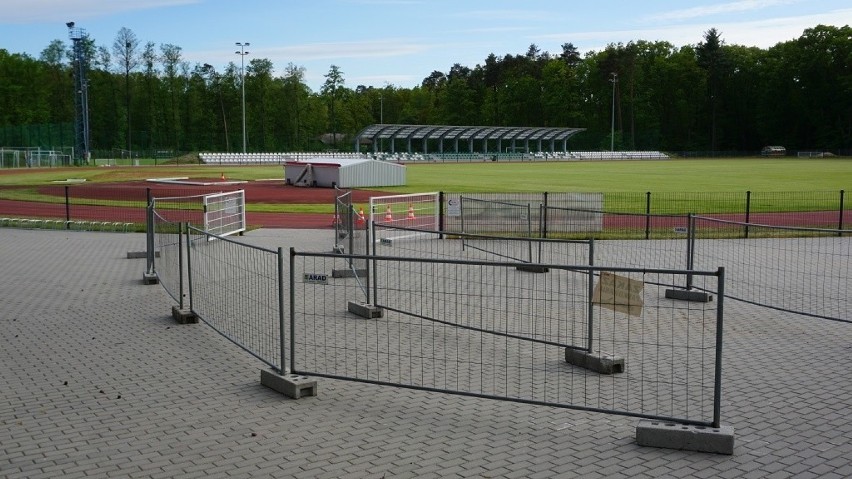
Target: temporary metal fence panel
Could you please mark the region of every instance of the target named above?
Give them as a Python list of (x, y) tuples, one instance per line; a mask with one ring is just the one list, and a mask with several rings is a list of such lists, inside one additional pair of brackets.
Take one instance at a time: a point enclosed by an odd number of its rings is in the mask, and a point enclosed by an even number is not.
[[(547, 193), (444, 193), (444, 212), (442, 229), (446, 231), (480, 234), (510, 234), (516, 236), (525, 235), (541, 237), (560, 237), (565, 233), (602, 231), (603, 225), (603, 193)], [(530, 214), (525, 214), (521, 209), (525, 204)]]
[(281, 330), (286, 293), (281, 249), (274, 250), (248, 245), (220, 235), (214, 235), (197, 228), (188, 227), (187, 267), (191, 310), (202, 320), (224, 336), (276, 370), (282, 371), (284, 367)]
[[(370, 198), (369, 222), (381, 226), (400, 226), (425, 231), (437, 231), (441, 229), (440, 220), (441, 216), (440, 193), (436, 192), (409, 194), (375, 197)], [(394, 239), (386, 234), (381, 227), (376, 230), (377, 236), (372, 238), (373, 241), (380, 241), (384, 239)]]
[[(192, 196), (166, 197), (152, 198), (147, 210), (147, 224), (146, 228), (147, 244), (147, 261), (146, 274), (156, 275), (159, 281), (167, 292), (183, 309), (185, 299), (186, 270), (183, 266), (183, 250), (181, 246), (181, 229), (184, 223), (203, 225), (203, 195)], [(156, 255), (160, 258), (155, 260)]]
[(835, 230), (783, 227), (743, 223), (704, 217), (695, 217), (691, 261), (692, 268), (704, 268), (723, 265), (728, 271), (727, 295), (731, 298), (771, 308), (814, 317), (852, 323), (852, 230)]
[(381, 226), (391, 236), (406, 239), (398, 240), (384, 240), (374, 244), (372, 254), (380, 256), (459, 259), (477, 261), (516, 261), (520, 263), (537, 263), (570, 265), (575, 264), (594, 265), (594, 240), (565, 240), (482, 235), (462, 233), (449, 233), (440, 231), (426, 232), (409, 228)]
[[(531, 274), (516, 269), (517, 264), (376, 256), (371, 258), (375, 306), (383, 310), (383, 317), (366, 320), (347, 312), (349, 301), (358, 300), (358, 289), (351, 280), (324, 276), (334, 265), (335, 255), (291, 251), (293, 301), (291, 312), (293, 373), (612, 413), (706, 425), (718, 425), (720, 411), (723, 272), (694, 272), (696, 284), (722, 292), (717, 302), (690, 303), (667, 300), (661, 284), (683, 282), (688, 271), (548, 265), (549, 274)], [(566, 349), (584, 348), (591, 336), (593, 352), (624, 357), (624, 373), (604, 375), (566, 363)]]
[(540, 218), (538, 214), (533, 218), (533, 211), (537, 212), (541, 204), (533, 204), (526, 202), (522, 204), (503, 201), (487, 200), (461, 195), (459, 199), (461, 210), (461, 227), (460, 232), (465, 233), (494, 234), (502, 234), (530, 238), (539, 236), (539, 230)]
[(240, 190), (231, 192), (203, 195), (204, 230), (215, 235), (225, 236), (242, 232), (246, 230), (245, 190)]
[(205, 195), (190, 195), (188, 196), (176, 196), (170, 197), (162, 196), (154, 197), (151, 199), (155, 212), (162, 218), (175, 223), (184, 222), (196, 227), (203, 227), (204, 223), (204, 199)]
[[(162, 217), (157, 210), (152, 209), (152, 219), (153, 231), (149, 245), (153, 244), (155, 249), (152, 255), (149, 251), (149, 273), (156, 274), (158, 281), (172, 298), (183, 310), (184, 304), (184, 268), (181, 235), (181, 230), (183, 223), (170, 221)], [(154, 256), (158, 256), (152, 263), (150, 260)]]
[[(348, 234), (351, 229), (351, 217), (348, 215), (352, 208), (351, 191), (346, 191), (335, 188), (334, 213), (333, 225), (334, 229), (333, 251), (338, 252), (344, 252), (346, 248), (345, 240), (348, 236)], [(352, 253), (352, 251), (347, 252)]]
[[(352, 201), (351, 191), (337, 190), (335, 199), (334, 244), (333, 251), (337, 253), (344, 253), (365, 255), (369, 253), (369, 230), (363, 209), (356, 211)], [(349, 273), (358, 276), (366, 267), (364, 260), (354, 259), (350, 257), (347, 261)]]

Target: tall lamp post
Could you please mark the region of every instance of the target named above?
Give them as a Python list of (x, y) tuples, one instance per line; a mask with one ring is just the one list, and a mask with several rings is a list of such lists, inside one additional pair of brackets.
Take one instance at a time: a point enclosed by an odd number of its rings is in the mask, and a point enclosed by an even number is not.
[(613, 77), (609, 80), (612, 82), (612, 109), (611, 132), (611, 152), (614, 152), (614, 137), (615, 115), (615, 91), (616, 85), (618, 81), (618, 74), (614, 72), (610, 74)]
[(126, 103), (127, 115), (127, 147), (129, 159), (133, 165), (132, 159), (131, 126), (131, 113), (129, 77), (130, 65), (130, 51), (133, 45), (130, 41), (125, 41), (125, 74)]
[(242, 127), (243, 149), (243, 153), (247, 153), (246, 144), (246, 118), (245, 95), (245, 87), (244, 64), (244, 57), (250, 53), (250, 52), (244, 49), (251, 44), (247, 42), (236, 42), (236, 46), (239, 46), (241, 50), (234, 52), (241, 56), (241, 79), (242, 101)]

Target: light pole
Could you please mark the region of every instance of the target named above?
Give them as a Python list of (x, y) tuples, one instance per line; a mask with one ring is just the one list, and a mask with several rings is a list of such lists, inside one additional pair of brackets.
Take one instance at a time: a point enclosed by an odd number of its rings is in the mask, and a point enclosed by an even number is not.
[(245, 95), (245, 87), (244, 64), (244, 57), (251, 52), (245, 50), (245, 48), (251, 45), (247, 42), (236, 42), (235, 44), (240, 47), (240, 50), (235, 52), (237, 54), (241, 56), (241, 79), (242, 101), (242, 126), (243, 148), (243, 153), (247, 153), (246, 144), (246, 118)]
[(615, 115), (615, 91), (616, 85), (618, 81), (618, 74), (614, 72), (610, 74), (613, 77), (609, 80), (612, 82), (612, 112), (611, 135), (611, 152), (614, 152), (614, 137)]
[(125, 79), (126, 99), (127, 119), (127, 147), (129, 160), (131, 165), (133, 164), (132, 156), (131, 135), (131, 115), (129, 75), (130, 67), (130, 51), (133, 44), (129, 41), (125, 41), (125, 68), (126, 72)]

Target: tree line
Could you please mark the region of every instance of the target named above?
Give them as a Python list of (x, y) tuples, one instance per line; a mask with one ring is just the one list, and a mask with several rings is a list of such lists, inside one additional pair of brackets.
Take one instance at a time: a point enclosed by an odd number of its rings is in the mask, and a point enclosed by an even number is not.
[[(252, 58), (243, 69), (233, 61), (220, 71), (208, 64), (189, 64), (178, 45), (141, 42), (131, 30), (122, 27), (111, 45), (98, 45), (93, 38), (84, 37), (88, 74), (91, 147), (95, 152), (113, 150), (242, 151), (242, 90), (244, 86), (248, 151), (318, 151), (326, 149), (353, 150), (352, 137), (366, 125), (380, 123), (587, 128), (569, 141), (571, 149), (610, 149), (719, 152), (724, 151), (756, 151), (765, 145), (780, 144), (792, 149), (848, 152), (852, 147), (852, 31), (851, 27), (818, 26), (805, 30), (801, 36), (766, 49), (727, 44), (716, 29), (707, 30), (698, 44), (677, 47), (665, 41), (636, 41), (608, 45), (605, 49), (582, 54), (569, 42), (556, 53), (542, 51), (533, 43), (524, 54), (488, 55), (480, 65), (466, 66), (455, 63), (446, 72), (436, 70), (415, 87), (346, 85), (344, 71), (332, 64), (320, 89), (315, 92), (305, 84), (305, 68), (289, 62), (277, 75), (270, 59)], [(70, 45), (54, 39), (37, 58), (0, 49), (0, 132), (0, 142), (10, 146), (40, 146), (48, 148), (67, 145), (13, 144), (16, 128), (40, 124), (67, 125), (74, 121), (73, 83)]]

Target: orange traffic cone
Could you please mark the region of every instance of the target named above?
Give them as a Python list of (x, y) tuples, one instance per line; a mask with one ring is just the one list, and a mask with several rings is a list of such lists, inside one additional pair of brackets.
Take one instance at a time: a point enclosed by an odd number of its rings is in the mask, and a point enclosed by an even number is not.
[(364, 210), (362, 206), (359, 210), (356, 220), (356, 225), (359, 229), (364, 227), (365, 221)]
[(410, 202), (408, 210), (407, 217), (408, 220), (412, 220), (415, 219), (415, 215), (413, 206)]
[(393, 217), (391, 207), (392, 206), (388, 205), (386, 210), (385, 219), (387, 221), (393, 221)]

